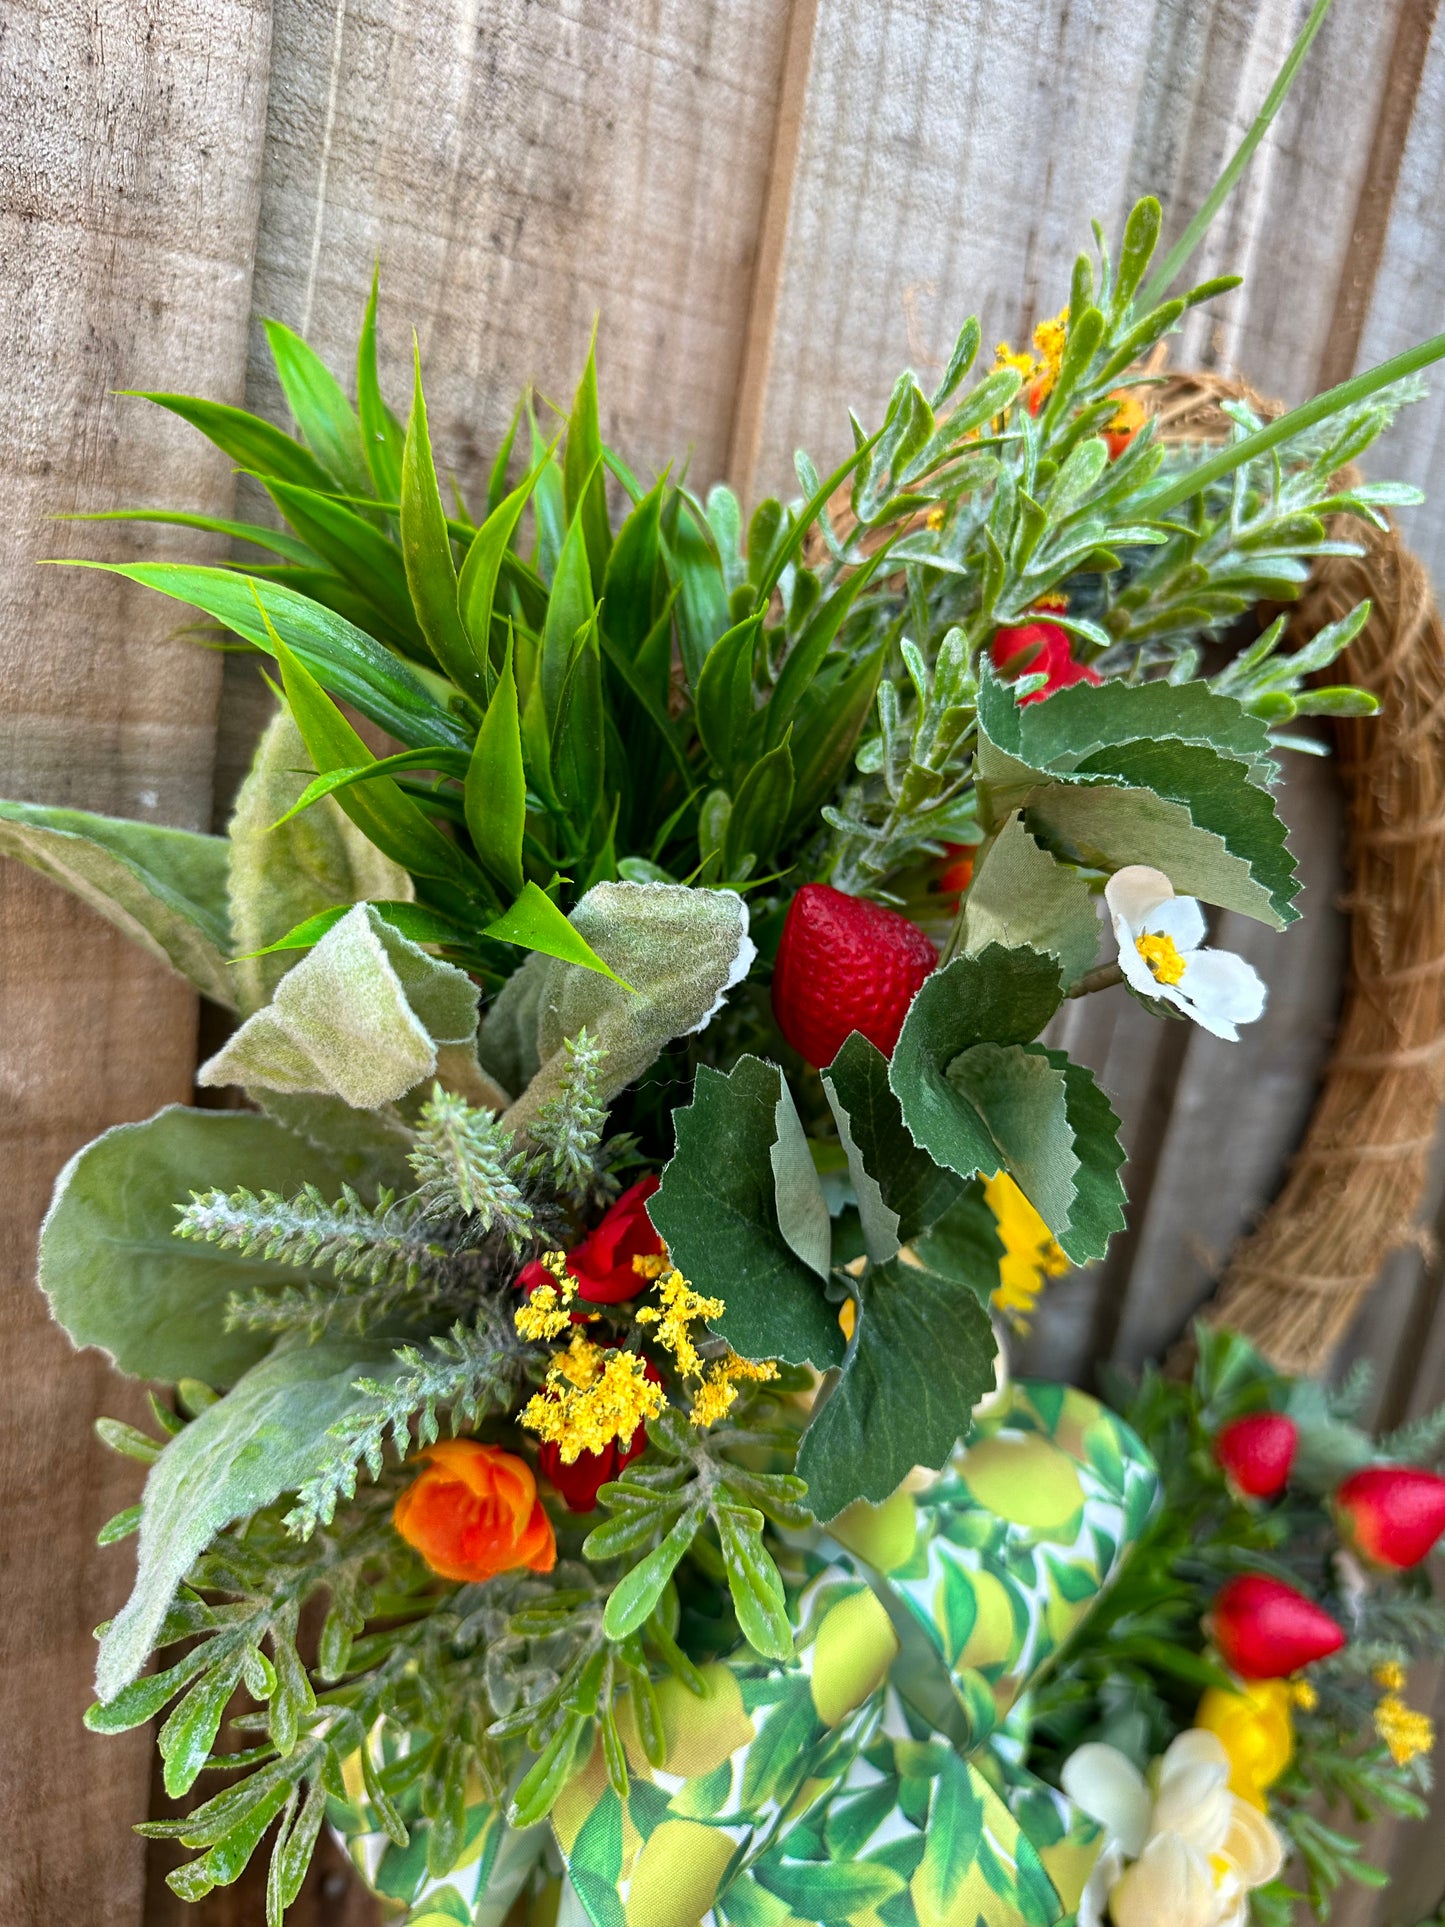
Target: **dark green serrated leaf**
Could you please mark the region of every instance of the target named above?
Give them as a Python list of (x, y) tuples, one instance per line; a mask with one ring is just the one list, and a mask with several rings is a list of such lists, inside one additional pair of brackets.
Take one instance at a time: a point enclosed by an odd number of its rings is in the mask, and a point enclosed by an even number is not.
[(700, 1292), (721, 1297), (728, 1308), (716, 1327), (739, 1354), (755, 1359), (778, 1358), (825, 1368), (843, 1357), (843, 1336), (817, 1277), (792, 1251), (778, 1223), (772, 1155), (782, 1073), (755, 1057), (744, 1056), (727, 1076), (705, 1065), (698, 1069), (692, 1104), (673, 1113), (677, 1148), (648, 1211), (682, 1272)]

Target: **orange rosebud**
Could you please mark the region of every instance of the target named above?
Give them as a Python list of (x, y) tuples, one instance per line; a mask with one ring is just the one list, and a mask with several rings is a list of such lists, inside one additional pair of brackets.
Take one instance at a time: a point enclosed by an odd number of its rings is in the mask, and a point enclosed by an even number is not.
[(556, 1544), (552, 1525), (537, 1494), (535, 1476), (526, 1462), (512, 1453), (466, 1438), (438, 1442), (417, 1456), (430, 1462), (398, 1500), (392, 1515), (397, 1532), (440, 1576), (464, 1582), (481, 1582), (519, 1567), (545, 1573), (556, 1565)]

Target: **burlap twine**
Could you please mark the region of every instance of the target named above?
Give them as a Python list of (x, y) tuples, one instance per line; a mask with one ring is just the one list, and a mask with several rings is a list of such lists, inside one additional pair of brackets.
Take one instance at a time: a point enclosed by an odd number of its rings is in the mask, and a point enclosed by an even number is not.
[[(1313, 1114), (1279, 1195), (1259, 1225), (1235, 1250), (1206, 1317), (1243, 1332), (1281, 1369), (1311, 1373), (1324, 1367), (1392, 1251), (1423, 1238), (1417, 1222), (1445, 1091), (1445, 633), (1426, 572), (1396, 534), (1341, 516), (1330, 533), (1361, 545), (1360, 557), (1320, 557), (1293, 617), (1292, 638), (1300, 644), (1368, 597), (1372, 616), (1330, 677), (1370, 690), (1382, 704), (1377, 718), (1337, 720), (1338, 766), (1347, 801), (1349, 967), (1334, 1044)], [(1221, 440), (1230, 428), (1218, 402), (1243, 396), (1263, 415), (1279, 412), (1239, 383), (1180, 373), (1155, 392), (1159, 432), (1172, 441)]]

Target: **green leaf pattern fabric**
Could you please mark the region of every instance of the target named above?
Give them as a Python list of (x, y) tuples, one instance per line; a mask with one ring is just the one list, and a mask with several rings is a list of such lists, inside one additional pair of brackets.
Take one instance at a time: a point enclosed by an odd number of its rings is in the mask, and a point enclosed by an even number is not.
[[(599, 1745), (560, 1794), (551, 1822), (581, 1914), (600, 1927), (881, 1927), (1051, 1927), (1069, 1920), (1102, 1842), (1098, 1828), (1020, 1766), (1029, 1681), (1046, 1667), (1117, 1573), (1157, 1501), (1158, 1477), (1144, 1448), (1121, 1420), (1077, 1389), (1020, 1381), (939, 1478), (914, 1477), (880, 1506), (855, 1505), (828, 1530), (788, 1536), (782, 1557), (798, 1653), (785, 1664), (762, 1659), (748, 1646), (703, 1668), (704, 1698), (669, 1677), (657, 1687), (667, 1746), (662, 1769), (647, 1764), (624, 1699), (618, 1715), (631, 1780), (625, 1800), (610, 1785)], [(361, 1873), (386, 1898), (410, 1904), (405, 1927), (493, 1926), (517, 1889), (501, 1876), (507, 1836), (497, 1809), (482, 1800), (469, 1812), (466, 1853), (445, 1875), (427, 1875), (424, 1828), (399, 1850), (370, 1821), (358, 1764), (331, 1815)]]

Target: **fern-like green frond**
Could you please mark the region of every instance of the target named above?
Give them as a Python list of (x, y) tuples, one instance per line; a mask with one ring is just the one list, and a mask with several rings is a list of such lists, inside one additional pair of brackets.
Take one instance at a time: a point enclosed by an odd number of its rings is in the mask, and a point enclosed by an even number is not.
[(533, 1234), (534, 1212), (519, 1184), (525, 1161), (512, 1151), (510, 1134), (503, 1130), (493, 1114), (444, 1089), (438, 1082), (419, 1116), (416, 1144), (408, 1158), (420, 1184), (412, 1202), (421, 1221), (429, 1223), (475, 1220), (481, 1232), (500, 1231), (518, 1252)]
[(375, 1211), (366, 1206), (350, 1186), (343, 1186), (341, 1201), (331, 1205), (314, 1185), (307, 1184), (290, 1200), (267, 1190), (258, 1195), (242, 1188), (228, 1194), (219, 1190), (194, 1194), (191, 1203), (182, 1207), (175, 1233), (182, 1238), (204, 1241), (272, 1262), (330, 1271), (337, 1278), (355, 1277), (369, 1284), (384, 1284), (409, 1290), (441, 1269), (449, 1255), (446, 1246), (426, 1237), (410, 1199), (398, 1205), (389, 1191), (380, 1193)]
[(489, 1412), (505, 1409), (524, 1374), (529, 1353), (515, 1332), (508, 1306), (483, 1305), (471, 1326), (459, 1321), (448, 1334), (432, 1338), (425, 1347), (405, 1346), (396, 1353), (407, 1372), (391, 1384), (363, 1378), (356, 1384), (372, 1401), (330, 1429), (328, 1454), (298, 1492), (297, 1503), (286, 1519), (287, 1530), (303, 1539), (333, 1518), (338, 1501), (355, 1496), (359, 1466), (364, 1462), (373, 1480), (382, 1475), (388, 1433), (400, 1456), (438, 1439), (441, 1413), (447, 1412), (452, 1435), (480, 1422)]
[(589, 1035), (584, 1026), (575, 1038), (564, 1040), (568, 1065), (559, 1091), (541, 1106), (529, 1135), (537, 1150), (530, 1167), (537, 1176), (549, 1171), (558, 1195), (575, 1201), (584, 1197), (595, 1178), (598, 1152), (607, 1115), (606, 1105), (600, 1099), (601, 1071), (606, 1049)]

